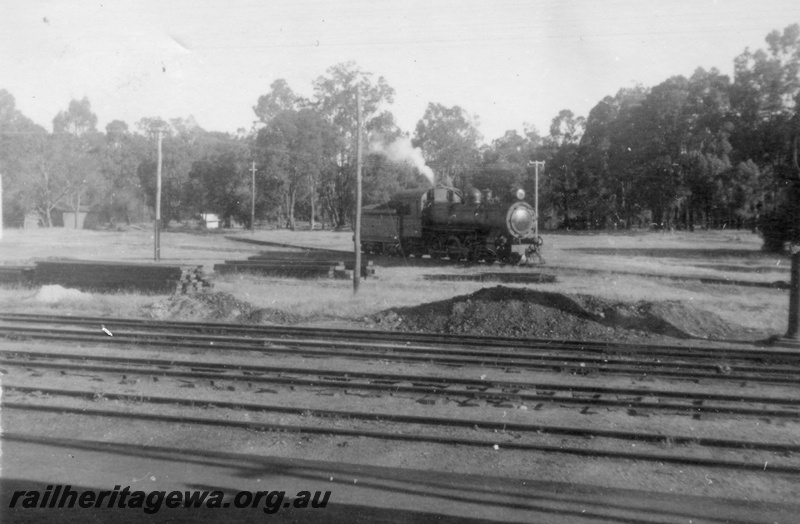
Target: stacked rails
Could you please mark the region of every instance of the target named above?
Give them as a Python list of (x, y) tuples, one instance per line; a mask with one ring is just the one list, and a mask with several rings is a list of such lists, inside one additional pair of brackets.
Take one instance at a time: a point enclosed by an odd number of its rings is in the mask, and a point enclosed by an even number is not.
[[(339, 252), (328, 250), (310, 250), (299, 253), (285, 252), (278, 251), (274, 252), (264, 252), (258, 255), (249, 257), (247, 262), (268, 263), (280, 263), (286, 265), (294, 265), (299, 263), (325, 265), (333, 265), (333, 278), (352, 278), (355, 265), (355, 256), (351, 253)], [(362, 257), (361, 278), (375, 277), (375, 267), (370, 259), (365, 261)]]
[(19, 285), (29, 285), (33, 282), (34, 268), (31, 266), (18, 266), (0, 265), (0, 285), (4, 284)]
[(33, 284), (38, 285), (56, 284), (88, 291), (130, 291), (160, 293), (193, 293), (212, 286), (203, 273), (202, 266), (190, 268), (180, 266), (143, 263), (116, 262), (63, 259), (59, 260), (37, 261), (33, 276)]
[(479, 273), (475, 274), (450, 274), (424, 275), (425, 280), (454, 281), (471, 281), (488, 282), (495, 281), (505, 283), (552, 283), (556, 282), (556, 276), (551, 274), (533, 273)]
[[(224, 264), (218, 264), (214, 266), (214, 270), (220, 273), (227, 273), (246, 272), (276, 276), (286, 276), (300, 278), (323, 278), (346, 279), (352, 278), (355, 265), (354, 260), (343, 260), (341, 254), (321, 251), (317, 252), (310, 251), (301, 253), (282, 252), (266, 253), (250, 257), (246, 260), (226, 260)], [(375, 269), (371, 260), (361, 265), (361, 277), (366, 278), (375, 275)]]

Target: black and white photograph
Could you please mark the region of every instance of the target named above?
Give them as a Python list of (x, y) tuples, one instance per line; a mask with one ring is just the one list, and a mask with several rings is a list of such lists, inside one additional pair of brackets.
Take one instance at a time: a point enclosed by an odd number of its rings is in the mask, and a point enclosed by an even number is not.
[(790, 524), (800, 521), (800, 3), (795, 0), (229, 0), (0, 0), (0, 521), (11, 523), (317, 523)]

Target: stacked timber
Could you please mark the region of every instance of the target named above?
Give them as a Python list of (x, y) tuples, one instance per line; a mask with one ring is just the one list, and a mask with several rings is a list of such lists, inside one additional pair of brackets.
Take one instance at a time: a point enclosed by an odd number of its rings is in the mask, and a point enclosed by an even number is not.
[(179, 281), (176, 286), (175, 293), (180, 294), (193, 294), (204, 291), (208, 289), (213, 288), (213, 284), (205, 273), (202, 265), (191, 268), (184, 268)]
[(33, 276), (33, 284), (38, 285), (57, 284), (61, 286), (91, 291), (130, 291), (160, 293), (194, 293), (213, 286), (203, 274), (202, 266), (189, 268), (181, 266), (144, 263), (116, 262), (62, 259), (58, 260), (37, 261)]
[[(337, 264), (334, 277), (344, 279), (352, 279), (355, 266), (355, 261), (345, 261)], [(375, 277), (375, 267), (370, 259), (369, 260), (362, 263), (361, 272), (361, 277), (364, 278)]]
[(0, 265), (0, 284), (21, 285), (30, 285), (33, 280), (34, 267), (30, 266), (20, 266)]
[[(244, 272), (275, 276), (285, 276), (299, 278), (318, 278), (351, 279), (355, 268), (354, 260), (333, 259), (331, 253), (312, 254), (308, 253), (293, 254), (284, 252), (279, 252), (275, 254), (263, 254), (250, 257), (246, 260), (226, 260), (224, 264), (218, 264), (214, 266), (214, 270), (219, 273), (233, 273)], [(375, 269), (371, 260), (361, 264), (361, 277), (366, 278), (375, 275)]]

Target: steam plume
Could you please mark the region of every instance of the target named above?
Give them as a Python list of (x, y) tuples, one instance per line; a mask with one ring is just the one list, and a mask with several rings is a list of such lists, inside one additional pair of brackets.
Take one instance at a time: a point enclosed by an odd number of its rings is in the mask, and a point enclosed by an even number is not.
[(370, 153), (375, 153), (384, 155), (390, 160), (398, 162), (409, 162), (422, 174), (428, 179), (432, 186), (434, 185), (434, 172), (426, 163), (422, 155), (422, 149), (413, 147), (410, 139), (406, 137), (401, 137), (390, 144), (385, 144), (381, 141), (377, 140), (371, 143), (369, 149)]

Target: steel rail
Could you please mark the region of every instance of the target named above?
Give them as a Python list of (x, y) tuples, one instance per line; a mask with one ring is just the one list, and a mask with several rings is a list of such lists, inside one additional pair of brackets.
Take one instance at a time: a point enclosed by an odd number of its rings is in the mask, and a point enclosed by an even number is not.
[[(648, 411), (688, 412), (693, 414), (736, 415), (783, 418), (800, 418), (800, 411), (783, 410), (765, 407), (769, 405), (800, 409), (800, 399), (650, 390), (627, 388), (586, 387), (488, 380), (464, 379), (441, 377), (336, 371), (319, 371), (301, 368), (254, 366), (203, 362), (186, 362), (165, 360), (59, 354), (45, 354), (37, 352), (14, 352), (0, 351), (0, 363), (4, 365), (37, 369), (42, 368), (128, 375), (161, 376), (180, 378), (225, 380), (229, 381), (362, 390), (399, 393), (464, 397), (468, 399), (494, 399), (600, 407), (636, 408)], [(118, 364), (116, 366), (47, 362), (37, 360), (43, 357), (51, 359), (90, 361)], [(643, 402), (644, 398), (665, 398), (687, 401), (693, 404)], [(762, 405), (757, 408), (704, 403), (708, 401)], [(321, 377), (317, 379), (281, 376), (262, 376), (269, 373), (302, 375)], [(554, 396), (557, 391), (573, 394), (593, 395), (592, 398)], [(634, 397), (623, 400), (596, 398), (597, 395)], [(148, 365), (156, 368), (118, 367), (119, 364), (141, 366)], [(353, 378), (377, 381), (366, 383), (354, 382)], [(250, 374), (230, 375), (231, 370)], [(541, 393), (528, 393), (519, 390), (533, 390)], [(407, 381), (411, 386), (398, 384)], [(183, 372), (177, 368), (190, 368)], [(458, 385), (465, 389), (452, 389)], [(23, 357), (19, 361), (12, 357)]]
[[(317, 347), (336, 347), (348, 349), (364, 349), (417, 354), (451, 355), (495, 359), (519, 359), (531, 361), (547, 361), (552, 366), (598, 364), (607, 364), (610, 358), (594, 357), (576, 357), (571, 355), (545, 354), (526, 352), (507, 352), (483, 350), (457, 349), (434, 346), (412, 346), (406, 343), (380, 344), (369, 342), (345, 342), (336, 340), (238, 337), (215, 335), (182, 334), (172, 332), (116, 331), (116, 342), (125, 337), (137, 339), (172, 340), (180, 342), (216, 343), (227, 343), (260, 344), (262, 347), (267, 344), (294, 345)], [(800, 373), (800, 365), (780, 367), (771, 364), (769, 368), (751, 368), (740, 366), (734, 361), (722, 361), (717, 359), (718, 363), (711, 364), (692, 362), (663, 362), (659, 359), (646, 355), (644, 359), (640, 354), (638, 360), (632, 360), (622, 357), (619, 361), (643, 368), (648, 367), (662, 369), (672, 367), (679, 369), (689, 366), (693, 369), (703, 369), (717, 373), (720, 367), (719, 362), (725, 362), (729, 368), (744, 371), (766, 372), (770, 374), (782, 373), (789, 375)], [(83, 330), (52, 328), (36, 328), (0, 325), (0, 334), (5, 333), (10, 337), (19, 336), (43, 337), (48, 334), (55, 334), (67, 336), (78, 335), (106, 341), (111, 340), (106, 332), (99, 330)], [(213, 347), (223, 347), (218, 344)]]
[(580, 352), (617, 353), (646, 351), (651, 356), (685, 356), (695, 359), (704, 357), (716, 359), (733, 358), (762, 361), (768, 359), (785, 359), (800, 362), (800, 355), (788, 350), (774, 349), (712, 348), (697, 346), (590, 341), (536, 338), (520, 338), (476, 335), (428, 333), (285, 326), (258, 326), (228, 323), (170, 321), (125, 318), (68, 316), (32, 314), (0, 313), (0, 321), (15, 321), (19, 322), (128, 327), (146, 327), (150, 329), (159, 329), (251, 334), (259, 337), (280, 335), (309, 337), (314, 335), (329, 339), (427, 343), (452, 345), (506, 348), (570, 350)]
[[(658, 361), (624, 361), (620, 363), (609, 363), (607, 359), (584, 360), (569, 362), (555, 357), (548, 362), (541, 355), (486, 353), (401, 346), (378, 346), (363, 344), (279, 339), (262, 339), (221, 337), (200, 337), (159, 333), (119, 333), (111, 338), (101, 332), (68, 330), (25, 328), (7, 329), (0, 327), (0, 333), (11, 339), (32, 339), (111, 344), (146, 344), (150, 346), (166, 346), (172, 348), (254, 351), (266, 354), (282, 354), (433, 363), (449, 365), (474, 365), (507, 368), (567, 372), (586, 375), (593, 373), (611, 373), (642, 376), (658, 376), (679, 379), (701, 379), (789, 384), (800, 384), (800, 368), (777, 369), (773, 367), (748, 369), (732, 367), (722, 372), (718, 366), (705, 366), (690, 362), (672, 364)], [(374, 350), (320, 350), (319, 347), (341, 347), (351, 349), (358, 347), (374, 348)], [(703, 367), (709, 372), (683, 371), (687, 369), (696, 370)], [(741, 371), (752, 371), (756, 374), (746, 374)]]
[[(61, 406), (5, 401), (2, 408), (10, 410), (44, 412), (178, 424), (207, 425), (252, 430), (372, 438), (386, 440), (421, 442), (489, 448), (496, 446), (508, 450), (533, 451), (621, 459), (653, 461), (662, 463), (765, 472), (768, 468), (766, 463), (648, 453), (530, 443), (445, 436), (354, 429), (326, 426), (308, 426), (219, 419), (207, 417), (195, 417)], [(654, 434), (628, 433), (633, 440), (667, 444), (695, 445), (717, 449), (756, 451), (784, 454), (799, 451), (800, 446), (793, 444), (740, 441)], [(630, 440), (625, 433), (611, 430), (591, 430), (580, 428), (552, 427), (539, 425), (502, 424), (480, 421), (476, 424), (486, 430), (505, 427), (505, 431), (544, 433), (581, 438), (595, 437)], [(462, 419), (441, 419), (403, 415), (340, 412), (329, 410), (303, 409), (302, 413), (341, 418), (350, 413), (351, 418), (365, 416), (378, 420), (412, 424), (440, 425), (453, 421), (457, 427), (474, 427), (477, 421), (466, 421)], [(770, 473), (800, 474), (800, 466), (788, 465), (772, 462), (769, 468)], [(224, 407), (233, 406), (244, 409), (244, 404), (184, 399), (188, 406), (197, 405)], [(127, 395), (119, 395), (120, 400), (144, 400), (158, 397)], [(98, 392), (76, 392), (77, 396), (96, 398)], [(181, 399), (163, 397), (163, 403), (179, 404)], [(254, 404), (253, 409), (268, 411), (269, 406)], [(280, 413), (287, 409), (302, 409), (274, 406)]]
[(206, 399), (186, 399), (167, 396), (143, 395), (132, 393), (111, 393), (53, 388), (3, 385), (1, 389), (29, 394), (36, 392), (49, 395), (74, 397), (93, 400), (101, 396), (108, 400), (121, 400), (160, 404), (174, 404), (184, 406), (211, 406), (223, 409), (238, 409), (296, 415), (310, 415), (323, 418), (338, 418), (452, 427), (493, 431), (518, 432), (587, 438), (601, 438), (662, 444), (683, 445), (693, 445), (726, 449), (744, 449), (754, 451), (792, 453), (800, 451), (800, 443), (765, 442), (679, 435), (672, 435), (615, 430), (507, 422), (497, 422), (478, 419), (427, 416), (324, 409), (255, 403), (222, 401)]
[(592, 394), (601, 393), (632, 395), (655, 395), (663, 397), (690, 398), (694, 400), (712, 400), (742, 402), (767, 402), (793, 404), (800, 403), (800, 399), (784, 399), (780, 397), (718, 394), (705, 392), (680, 392), (663, 390), (574, 385), (550, 384), (541, 381), (526, 382), (492, 379), (476, 379), (447, 377), (401, 373), (382, 373), (355, 371), (318, 370), (301, 367), (255, 365), (248, 364), (183, 360), (170, 360), (146, 357), (142, 358), (75, 354), (59, 352), (55, 353), (35, 351), (7, 350), (0, 350), (0, 355), (15, 356), (33, 359), (43, 358), (54, 359), (89, 360), (118, 363), (128, 363), (138, 365), (149, 365), (175, 367), (211, 368), (222, 370), (241, 371), (259, 373), (309, 373), (344, 378), (352, 377), (379, 380), (438, 383), (442, 385), (461, 384), (468, 386), (484, 387), (575, 391)]

